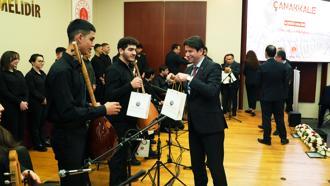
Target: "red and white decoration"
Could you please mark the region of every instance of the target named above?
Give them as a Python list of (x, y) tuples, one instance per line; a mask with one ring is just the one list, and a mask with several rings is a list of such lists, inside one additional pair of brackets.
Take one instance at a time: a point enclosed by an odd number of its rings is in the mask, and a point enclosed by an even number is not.
[(72, 0), (72, 20), (73, 20), (78, 18), (86, 20), (90, 22), (92, 22), (92, 16), (93, 4), (92, 0)]
[(324, 156), (330, 157), (330, 148), (328, 148), (326, 142), (322, 139), (320, 135), (313, 130), (309, 125), (305, 124), (300, 124), (296, 126), (295, 129), (297, 133), (305, 144), (309, 147), (311, 152), (317, 152)]

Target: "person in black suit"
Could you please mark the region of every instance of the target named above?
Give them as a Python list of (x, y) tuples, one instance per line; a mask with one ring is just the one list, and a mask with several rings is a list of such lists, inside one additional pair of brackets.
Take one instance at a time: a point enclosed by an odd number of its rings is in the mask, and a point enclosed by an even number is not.
[(148, 68), (147, 57), (145, 52), (143, 52), (143, 46), (142, 44), (138, 44), (136, 49), (136, 53), (137, 53), (136, 57), (138, 68), (141, 74), (142, 75), (146, 70)]
[[(82, 55), (88, 54), (93, 45), (96, 30), (94, 26), (87, 21), (80, 19), (75, 19), (68, 24), (67, 33), (69, 46), (58, 61), (52, 65), (46, 77), (46, 89), (47, 107), (48, 111), (47, 118), (53, 125), (51, 144), (57, 161), (59, 170), (65, 169), (66, 170), (79, 169), (86, 165), (84, 161), (87, 155), (87, 149), (88, 121), (102, 116), (118, 114), (121, 108), (119, 102), (107, 102), (103, 105), (92, 107), (86, 102), (86, 86), (81, 73), (81, 66), (75, 57), (74, 48), (72, 42), (76, 42)], [(89, 185), (88, 173), (60, 177), (61, 186), (70, 186), (75, 185), (80, 186)]]
[(171, 48), (171, 50), (166, 56), (165, 63), (171, 73), (176, 74), (179, 72), (180, 72), (180, 65), (187, 65), (190, 63), (184, 58), (183, 58), (179, 55), (181, 50), (180, 45), (178, 44), (173, 44)]
[(0, 62), (1, 60), (0, 85), (0, 95), (1, 101), (3, 105), (6, 109), (3, 114), (2, 126), (9, 130), (14, 137), (18, 141), (22, 141), (24, 137), (24, 130), (26, 122), (26, 113), (28, 109), (29, 94), (27, 85), (24, 76), (21, 71), (17, 70), (17, 66), (19, 62), (20, 58), (19, 54), (14, 51), (6, 51), (1, 57)]
[(281, 47), (278, 47), (278, 52), (282, 51), (283, 53), (279, 54), (283, 56), (282, 63), (286, 65), (289, 71), (288, 72), (288, 83), (287, 96), (284, 102), (285, 102), (285, 112), (290, 113), (288, 112), (293, 111), (293, 106), (292, 108), (293, 102), (293, 77), (294, 71), (293, 73), (294, 68), (293, 65), (290, 60), (289, 61), (286, 57), (285, 49)]
[(102, 45), (98, 44), (95, 44), (94, 46), (94, 50), (95, 54), (92, 59), (91, 61), (95, 75), (96, 82), (95, 97), (97, 101), (103, 103), (104, 101), (104, 91), (105, 81), (104, 79), (105, 75), (105, 71), (108, 66), (110, 66), (110, 63), (105, 62), (105, 58), (102, 49)]
[[(237, 94), (240, 83), (239, 82), (240, 68), (240, 64), (235, 61), (234, 56), (233, 54), (226, 54), (224, 57), (224, 64), (222, 64), (222, 68), (224, 72), (228, 74), (228, 75), (227, 75), (230, 79), (228, 84), (222, 84), (222, 97), (223, 109), (224, 113), (231, 112), (232, 116), (236, 116), (237, 106)], [(236, 81), (234, 81), (229, 77), (231, 77), (229, 74), (232, 72), (236, 79)]]
[(33, 145), (35, 150), (43, 152), (48, 150), (45, 146), (45, 141), (43, 131), (43, 127), (46, 121), (46, 104), (47, 106), (46, 93), (45, 85), (46, 75), (42, 69), (44, 65), (44, 57), (40, 54), (32, 54), (29, 61), (32, 65), (31, 70), (26, 74), (25, 78), (29, 91), (29, 103), (30, 108), (28, 114), (29, 123), (31, 127), (29, 127), (31, 133)]
[(329, 109), (330, 111), (330, 86), (326, 86), (322, 95), (320, 98), (319, 107), (318, 125), (318, 128), (321, 128), (324, 121), (324, 115), (326, 110)]
[(258, 71), (257, 76), (257, 81), (260, 88), (260, 97), (262, 113), (262, 122), (264, 131), (263, 135), (263, 139), (258, 139), (258, 142), (267, 145), (271, 145), (271, 115), (273, 114), (275, 118), (276, 127), (279, 131), (279, 135), (281, 139), (281, 144), (284, 145), (288, 143), (287, 135), (286, 130), (284, 123), (284, 111), (283, 111), (285, 95), (285, 90), (287, 86), (287, 71), (285, 65), (282, 63), (276, 62), (274, 58), (276, 53), (276, 47), (272, 45), (268, 45), (266, 48), (265, 53), (267, 61), (261, 65)]
[(249, 108), (244, 112), (249, 113), (253, 116), (257, 115), (255, 113), (257, 98), (257, 80), (256, 82), (257, 71), (259, 67), (259, 62), (256, 55), (254, 51), (250, 50), (249, 50), (246, 55), (246, 60), (245, 62), (243, 74), (245, 75), (245, 82)]
[[(131, 92), (137, 89), (142, 87), (143, 82), (140, 77), (134, 77), (132, 68), (130, 64), (135, 61), (136, 53), (136, 47), (138, 42), (135, 38), (129, 37), (124, 37), (119, 40), (117, 46), (119, 54), (118, 60), (113, 63), (106, 71), (105, 86), (105, 100), (110, 101), (117, 101), (121, 104), (122, 108), (118, 115), (114, 116), (108, 118), (111, 122), (116, 130), (118, 137), (120, 140), (125, 137), (128, 132), (136, 129), (136, 125), (137, 121), (136, 118), (126, 115), (130, 98)], [(125, 145), (118, 150), (111, 159), (109, 163), (110, 171), (110, 185), (118, 185), (127, 179), (128, 173), (127, 175), (128, 161), (127, 163), (129, 146)]]
[[(185, 56), (193, 65), (188, 67), (185, 73), (178, 73), (175, 77), (176, 81), (185, 82), (185, 89), (187, 93), (188, 127), (189, 125), (189, 141), (191, 160), (192, 169), (194, 176), (194, 185), (202, 186), (206, 186), (208, 181), (206, 169), (206, 164), (210, 170), (213, 180), (213, 184), (218, 186), (227, 185), (226, 175), (223, 164), (224, 156), (224, 130), (227, 126), (221, 107), (219, 96), (220, 92), (221, 72), (221, 67), (220, 65), (209, 60), (202, 54), (205, 46), (203, 40), (198, 36), (194, 36), (184, 40)], [(205, 163), (205, 157), (207, 157), (207, 163)]]

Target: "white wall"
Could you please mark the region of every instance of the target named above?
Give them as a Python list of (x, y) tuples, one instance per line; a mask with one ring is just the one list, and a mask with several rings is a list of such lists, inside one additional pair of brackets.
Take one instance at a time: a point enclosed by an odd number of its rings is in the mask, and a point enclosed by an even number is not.
[(59, 46), (67, 47), (67, 43), (66, 28), (71, 19), (71, 1), (65, 0), (47, 1), (49, 0), (36, 0), (35, 3), (40, 5), (41, 18), (36, 18), (34, 17), (21, 15), (0, 11), (0, 16), (1, 30), (0, 39), (1, 43), (0, 48), (0, 55), (7, 50), (13, 50), (19, 53), (21, 58), (20, 62), (18, 66), (18, 70), (22, 71), (24, 74), (30, 70), (31, 66), (28, 61), (32, 53), (38, 53), (43, 54), (46, 62), (44, 69), (47, 72), (49, 68), (55, 59), (55, 48)]

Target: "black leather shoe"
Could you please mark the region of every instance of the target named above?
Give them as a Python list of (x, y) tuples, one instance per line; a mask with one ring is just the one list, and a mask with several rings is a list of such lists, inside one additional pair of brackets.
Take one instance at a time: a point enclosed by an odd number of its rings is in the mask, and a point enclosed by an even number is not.
[(266, 140), (258, 138), (258, 140), (257, 138), (258, 142), (266, 145), (271, 145), (271, 141), (270, 140)]
[(40, 144), (40, 145), (35, 146), (33, 149), (40, 152), (46, 152), (47, 150), (48, 149), (44, 146)]
[(263, 126), (262, 125), (258, 125), (258, 127), (259, 129), (263, 129)]
[(256, 113), (253, 111), (249, 112), (251, 113), (251, 116), (256, 116)]
[(286, 137), (285, 139), (281, 139), (281, 144), (284, 145), (288, 144), (289, 142), (289, 141)]
[(277, 136), (278, 134), (279, 136), (279, 133), (276, 129), (273, 133), (273, 135)]
[(251, 110), (245, 110), (245, 113), (251, 113), (253, 111)]
[(149, 154), (149, 156), (144, 159), (157, 159), (158, 157), (158, 153), (155, 151), (150, 151)]
[(141, 165), (141, 162), (135, 158), (132, 158), (131, 162), (130, 162), (132, 166), (137, 166)]

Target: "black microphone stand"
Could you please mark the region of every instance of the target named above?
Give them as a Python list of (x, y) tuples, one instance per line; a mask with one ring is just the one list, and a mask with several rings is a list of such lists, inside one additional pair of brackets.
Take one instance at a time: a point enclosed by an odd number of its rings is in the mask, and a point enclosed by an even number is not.
[[(240, 123), (242, 123), (242, 121), (237, 118), (233, 117), (232, 116), (232, 100), (233, 102), (231, 92), (230, 90), (228, 94), (229, 105), (226, 106), (229, 107), (225, 109), (228, 110), (228, 120), (232, 120), (231, 119), (235, 120)], [(232, 87), (233, 85), (231, 84), (233, 84), (231, 76), (232, 74), (232, 72), (230, 72), (222, 81), (221, 83), (224, 84), (223, 82), (228, 78), (229, 79), (228, 88), (228, 89), (232, 89), (231, 85)]]
[[(170, 181), (175, 179), (179, 181), (182, 185), (186, 186), (186, 184), (180, 179), (179, 179), (177, 175), (176, 175), (167, 168), (164, 163), (160, 160), (161, 154), (160, 130), (158, 130), (157, 134), (158, 138), (157, 143), (157, 152), (158, 154), (156, 162), (154, 164), (147, 172), (142, 178), (141, 180), (142, 182), (147, 175), (148, 175), (152, 182), (152, 185), (155, 186), (155, 185), (160, 186), (160, 170), (161, 166), (165, 168), (172, 176), (172, 177), (170, 180)], [(156, 169), (154, 173), (154, 177), (152, 177), (151, 172), (151, 171), (155, 169)], [(157, 177), (157, 183), (156, 185), (155, 181)], [(159, 122), (159, 125), (161, 125), (161, 122)]]
[[(171, 146), (178, 147), (181, 151), (182, 149), (188, 151), (191, 149), (186, 148), (176, 144), (173, 144), (171, 134), (172, 133), (171, 126), (171, 122), (169, 122), (169, 126), (167, 127), (169, 127), (168, 136), (167, 144), (160, 148), (162, 148), (162, 149), (166, 147), (168, 147), (169, 151), (168, 149), (167, 162), (164, 164), (171, 163), (172, 163), (176, 165), (181, 166), (185, 169), (188, 169), (192, 167), (188, 166), (187, 166), (173, 161), (172, 156), (171, 150)], [(177, 133), (176, 134), (177, 136)]]

